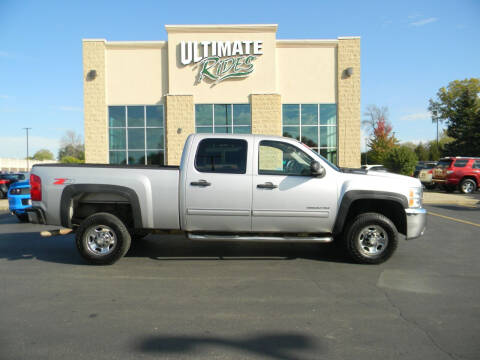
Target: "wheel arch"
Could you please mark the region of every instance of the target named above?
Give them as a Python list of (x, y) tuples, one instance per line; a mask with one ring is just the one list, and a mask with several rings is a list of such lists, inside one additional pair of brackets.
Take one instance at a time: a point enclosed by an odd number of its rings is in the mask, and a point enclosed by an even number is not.
[(117, 200), (129, 205), (131, 209), (133, 226), (136, 228), (142, 228), (142, 220), (140, 203), (137, 195), (134, 190), (126, 187), (115, 185), (89, 184), (73, 184), (65, 187), (61, 195), (60, 208), (60, 218), (62, 226), (67, 227), (72, 227), (72, 218), (75, 204), (73, 200), (83, 196), (98, 204), (112, 203)]
[(377, 212), (389, 218), (394, 224), (399, 232), (405, 235), (407, 231), (406, 214), (404, 209), (408, 208), (408, 201), (406, 196), (397, 193), (373, 191), (356, 190), (352, 190), (344, 194), (339, 208), (333, 231), (334, 236), (341, 234), (347, 222), (362, 213), (369, 212)]

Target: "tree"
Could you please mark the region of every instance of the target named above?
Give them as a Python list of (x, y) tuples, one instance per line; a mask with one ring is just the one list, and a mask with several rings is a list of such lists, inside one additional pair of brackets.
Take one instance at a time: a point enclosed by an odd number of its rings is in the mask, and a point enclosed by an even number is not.
[(62, 157), (60, 162), (63, 163), (84, 163), (84, 160), (81, 160), (77, 158), (70, 156), (65, 156), (63, 157)]
[(52, 152), (47, 149), (40, 149), (35, 153), (31, 159), (33, 160), (37, 160), (41, 161), (46, 160), (54, 160), (54, 156)]
[(413, 174), (416, 164), (418, 160), (413, 150), (405, 146), (399, 146), (393, 148), (389, 150), (385, 157), (385, 165), (390, 171), (404, 175), (410, 176)]
[(397, 145), (397, 141), (392, 132), (392, 127), (388, 120), (388, 109), (385, 107), (379, 108), (374, 105), (370, 105), (364, 114), (367, 118), (363, 122), (367, 127), (371, 129), (371, 137), (367, 143), (371, 150), (369, 153), (369, 162), (373, 164), (377, 163), (382, 165), (384, 162), (385, 156), (388, 151)]
[(419, 161), (425, 161), (429, 160), (429, 149), (428, 144), (425, 145), (421, 142), (413, 149)]
[(446, 144), (445, 149), (446, 153), (453, 156), (459, 155), (472, 156), (478, 156), (480, 153), (480, 78), (472, 78), (471, 79), (457, 80), (450, 82), (447, 87), (440, 88), (436, 95), (436, 100), (430, 99), (429, 109), (432, 114), (432, 121), (436, 122), (441, 121), (446, 121), (447, 125), (447, 135), (455, 139), (450, 143)]
[(81, 136), (76, 134), (74, 131), (67, 131), (61, 139), (60, 144), (61, 145), (59, 150), (58, 159), (63, 162), (62, 159), (66, 157), (71, 157), (75, 158), (79, 160), (84, 160), (85, 156), (84, 151), (84, 147)]

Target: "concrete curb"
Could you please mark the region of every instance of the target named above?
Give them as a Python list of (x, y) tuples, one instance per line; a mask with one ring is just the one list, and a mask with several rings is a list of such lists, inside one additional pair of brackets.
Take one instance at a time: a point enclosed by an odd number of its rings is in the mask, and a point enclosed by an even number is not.
[(423, 203), (427, 205), (455, 205), (471, 207), (475, 207), (480, 204), (480, 201), (468, 195), (456, 194), (443, 193), (431, 192), (425, 192), (423, 198)]
[(8, 199), (4, 199), (0, 200), (0, 211), (7, 211), (9, 210)]

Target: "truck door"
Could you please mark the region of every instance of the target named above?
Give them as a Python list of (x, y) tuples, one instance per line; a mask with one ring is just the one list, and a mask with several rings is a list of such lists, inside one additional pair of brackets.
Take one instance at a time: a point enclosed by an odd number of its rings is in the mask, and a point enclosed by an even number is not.
[(189, 161), (185, 184), (185, 211), (187, 231), (214, 231), (237, 232), (251, 232), (252, 177), (251, 166), (247, 166), (247, 161), (251, 156), (253, 146), (249, 146), (247, 139), (213, 137), (215, 138), (200, 138), (197, 144), (195, 158)]
[(310, 165), (313, 161), (317, 161), (300, 148), (291, 143), (281, 141), (261, 140), (256, 143), (258, 158), (254, 162), (252, 189), (253, 194), (252, 215), (252, 231), (257, 232), (278, 232), (327, 233), (332, 231), (337, 209), (337, 185), (335, 179), (335, 171), (331, 168), (326, 169), (326, 173), (322, 178), (311, 175)]

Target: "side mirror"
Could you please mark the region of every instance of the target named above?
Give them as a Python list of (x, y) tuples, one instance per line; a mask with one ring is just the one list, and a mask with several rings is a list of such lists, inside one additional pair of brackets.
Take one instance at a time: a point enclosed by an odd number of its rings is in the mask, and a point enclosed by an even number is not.
[(325, 175), (325, 169), (319, 162), (315, 161), (313, 162), (312, 162), (310, 166), (311, 172), (312, 175), (322, 177)]

